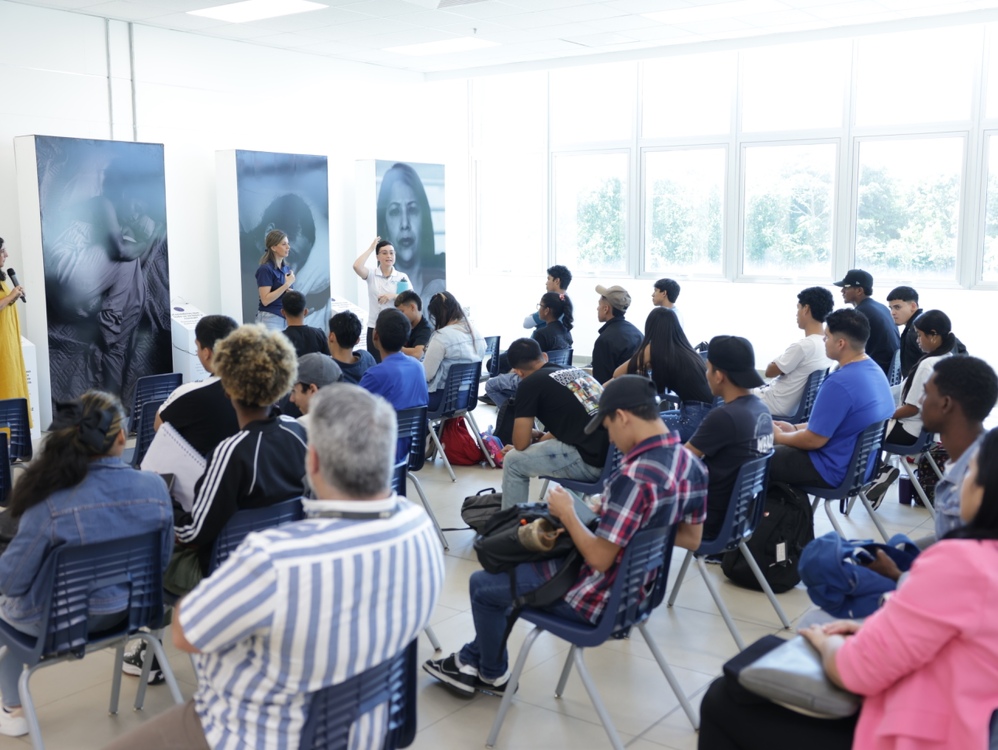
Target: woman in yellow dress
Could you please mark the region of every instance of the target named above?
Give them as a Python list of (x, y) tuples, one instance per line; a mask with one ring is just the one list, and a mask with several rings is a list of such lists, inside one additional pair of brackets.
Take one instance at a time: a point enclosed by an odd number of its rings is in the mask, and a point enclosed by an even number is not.
[(23, 294), (23, 288), (12, 284), (3, 270), (8, 254), (4, 241), (0, 237), (0, 399), (19, 398), (28, 398), (28, 386), (21, 345), (18, 313), (15, 304)]

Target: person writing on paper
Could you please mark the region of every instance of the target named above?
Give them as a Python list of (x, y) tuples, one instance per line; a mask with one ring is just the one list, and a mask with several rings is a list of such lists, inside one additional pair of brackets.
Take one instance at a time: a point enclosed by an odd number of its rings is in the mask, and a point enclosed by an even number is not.
[(8, 257), (8, 252), (4, 240), (0, 237), (0, 399), (19, 398), (29, 399), (26, 372), (21, 345), (18, 311), (15, 304), (22, 296), (24, 292), (23, 287), (12, 284), (3, 268)]
[(262, 257), (256, 275), (259, 296), (260, 300), (255, 321), (264, 325), (270, 330), (283, 331), (286, 326), (286, 321), (282, 314), (282, 297), (292, 286), (295, 280), (295, 271), (286, 263), (291, 247), (286, 233), (275, 228), (267, 234), (265, 240), (266, 251)]
[[(377, 361), (381, 360), (373, 339), (375, 322), (380, 312), (393, 307), (396, 296), (401, 292), (413, 288), (409, 277), (395, 268), (395, 249), (391, 243), (377, 236), (369, 246), (356, 260), (353, 265), (353, 270), (359, 277), (367, 282), (369, 305), (367, 335), (367, 349)], [(367, 267), (367, 260), (373, 253), (376, 257), (377, 267), (373, 270)]]
[(998, 437), (998, 430), (991, 430), (971, 463), (961, 489), (960, 512), (966, 526), (952, 531), (917, 557), (906, 580), (881, 608), (863, 623), (840, 621), (810, 627), (801, 632), (819, 653), (827, 675), (834, 684), (865, 697), (858, 718), (835, 720), (810, 718), (768, 702), (743, 705), (721, 678), (710, 687), (703, 700), (699, 747), (705, 750), (794, 749), (914, 750), (934, 748), (966, 749), (995, 747), (995, 712), (998, 707)]

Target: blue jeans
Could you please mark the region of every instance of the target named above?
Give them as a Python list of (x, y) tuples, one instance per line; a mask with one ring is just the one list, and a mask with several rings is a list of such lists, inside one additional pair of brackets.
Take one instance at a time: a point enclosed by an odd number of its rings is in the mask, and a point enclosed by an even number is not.
[[(508, 573), (488, 573), (484, 571), (474, 572), (468, 582), (475, 630), (475, 639), (464, 645), (459, 653), (460, 663), (477, 668), (481, 677), (492, 680), (503, 677), (508, 669), (508, 652), (502, 646), (502, 638), (506, 628), (508, 615), (512, 607), (512, 597), (510, 577)], [(535, 590), (548, 579), (542, 572), (542, 566), (526, 562), (516, 567), (516, 589), (518, 595)], [(588, 622), (564, 601), (560, 601), (543, 609), (560, 617), (580, 622)]]
[(264, 311), (258, 310), (256, 315), (255, 322), (259, 324), (263, 324), (268, 330), (277, 331), (284, 331), (287, 326), (286, 320), (283, 316)]
[(501, 406), (515, 395), (521, 379), (516, 373), (510, 372), (487, 379), (485, 387), (486, 394), (490, 397), (497, 407)]
[(594, 482), (600, 477), (603, 467), (594, 467), (585, 462), (576, 448), (554, 439), (536, 442), (523, 451), (513, 450), (506, 454), (503, 461), (502, 498), (502, 508), (507, 508), (515, 504), (528, 502), (530, 478), (543, 475), (559, 478), (564, 478), (587, 482)]
[(688, 442), (695, 432), (709, 411), (713, 408), (711, 404), (707, 404), (700, 402), (684, 402), (679, 409), (663, 412), (661, 416), (667, 427), (672, 431), (678, 432), (682, 443)]

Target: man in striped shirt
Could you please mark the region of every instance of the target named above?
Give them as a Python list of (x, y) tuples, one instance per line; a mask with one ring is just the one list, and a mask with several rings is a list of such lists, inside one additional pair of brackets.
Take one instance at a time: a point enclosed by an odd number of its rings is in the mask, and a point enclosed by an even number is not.
[[(601, 501), (599, 524), (594, 534), (577, 518), (573, 498), (561, 487), (548, 494), (551, 513), (559, 518), (585, 560), (577, 581), (562, 600), (547, 609), (560, 616), (580, 622), (596, 623), (602, 614), (626, 546), (638, 531), (654, 522), (677, 525), (676, 546), (695, 550), (699, 545), (706, 512), (707, 471), (698, 458), (683, 448), (676, 433), (671, 434), (659, 416), (659, 401), (653, 381), (642, 376), (630, 375), (613, 380), (603, 389), (597, 413), (585, 427), (587, 434), (605, 426), (614, 445), (624, 454), (620, 467), (608, 480)], [(502, 645), (512, 598), (509, 574), (478, 571), (471, 576), (469, 587), (476, 635), (462, 650), (443, 659), (426, 661), (423, 669), (461, 695), (472, 695), (476, 691), (502, 696), (509, 678), (507, 653)], [(547, 563), (524, 563), (515, 568), (518, 595), (535, 590), (553, 575), (558, 565)]]
[[(217, 750), (257, 748), (297, 750), (313, 692), (348, 679), (399, 654), (427, 624), (443, 583), (443, 554), (431, 523), (422, 509), (393, 494), (390, 488), (396, 445), (395, 411), (386, 401), (353, 385), (335, 383), (320, 390), (310, 404), (309, 444), (305, 463), (310, 484), (319, 500), (305, 501), (308, 520), (250, 535), (233, 556), (178, 604), (171, 629), (176, 648), (195, 655), (199, 686), (193, 700), (154, 719), (112, 745), (111, 749), (210, 748)], [(382, 709), (374, 709), (354, 724), (352, 747), (380, 748), (385, 730)]]

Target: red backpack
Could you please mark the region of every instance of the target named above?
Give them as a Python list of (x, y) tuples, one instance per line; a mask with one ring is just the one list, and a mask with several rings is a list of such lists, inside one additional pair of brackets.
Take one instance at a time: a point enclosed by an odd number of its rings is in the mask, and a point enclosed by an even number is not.
[(470, 432), (464, 417), (459, 417), (446, 420), (440, 434), (440, 441), (447, 459), (452, 465), (469, 466), (478, 464), (486, 460), (478, 443)]

